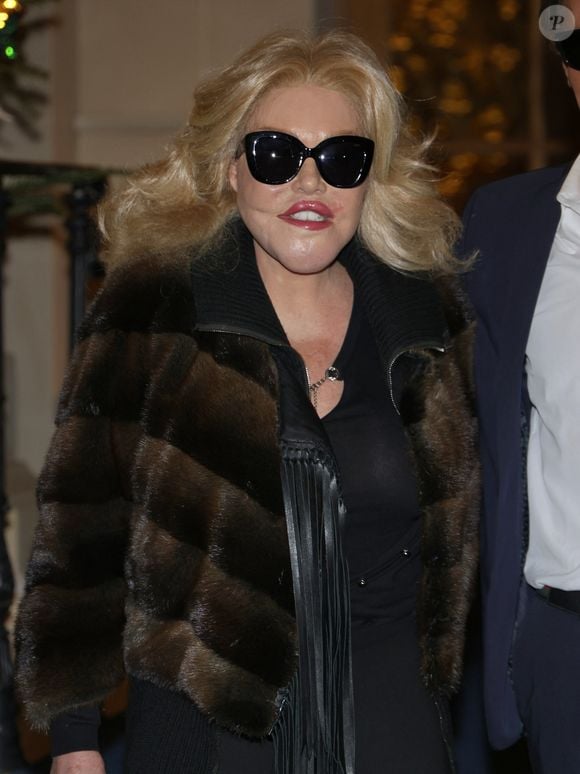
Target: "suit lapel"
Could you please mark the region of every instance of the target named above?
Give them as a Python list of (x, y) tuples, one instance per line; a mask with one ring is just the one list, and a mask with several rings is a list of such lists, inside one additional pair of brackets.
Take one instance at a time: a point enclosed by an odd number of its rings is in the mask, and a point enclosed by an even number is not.
[(538, 296), (560, 216), (560, 205), (556, 198), (565, 177), (566, 169), (561, 179), (552, 182), (524, 197), (516, 220), (513, 224), (514, 240), (512, 244), (513, 253), (509, 258), (510, 273), (506, 278), (504, 314), (501, 330), (512, 331), (512, 336), (505, 339), (514, 343), (517, 350), (504, 353), (511, 358), (517, 356), (523, 362), (529, 332)]

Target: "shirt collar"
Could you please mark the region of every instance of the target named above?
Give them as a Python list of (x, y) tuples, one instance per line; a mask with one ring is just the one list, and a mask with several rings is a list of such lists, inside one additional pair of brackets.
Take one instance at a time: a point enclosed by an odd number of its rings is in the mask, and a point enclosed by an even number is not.
[(570, 209), (580, 215), (580, 154), (576, 159), (565, 180), (558, 194), (557, 199), (562, 206)]

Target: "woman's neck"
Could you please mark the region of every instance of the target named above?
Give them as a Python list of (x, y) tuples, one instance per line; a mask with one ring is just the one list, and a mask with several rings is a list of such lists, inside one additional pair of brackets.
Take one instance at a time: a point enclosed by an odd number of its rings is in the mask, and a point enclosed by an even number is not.
[(343, 266), (336, 262), (322, 272), (314, 274), (298, 274), (291, 272), (280, 266), (273, 266), (270, 262), (258, 261), (258, 268), (267, 292), (289, 341), (299, 349), (299, 343), (329, 338), (333, 327), (343, 328), (342, 321), (347, 325), (352, 305), (353, 289), (351, 279)]

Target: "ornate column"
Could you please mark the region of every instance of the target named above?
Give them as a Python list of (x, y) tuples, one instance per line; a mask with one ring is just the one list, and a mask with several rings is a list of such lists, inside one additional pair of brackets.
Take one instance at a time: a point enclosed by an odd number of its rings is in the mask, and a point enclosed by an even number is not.
[(66, 222), (69, 234), (68, 245), (70, 260), (70, 346), (74, 346), (75, 334), (84, 314), (86, 303), (86, 282), (89, 277), (98, 274), (99, 266), (97, 245), (98, 241), (95, 225), (92, 215), (94, 208), (105, 192), (106, 177), (95, 178), (94, 180), (74, 183), (71, 194), (67, 196), (67, 202), (70, 209), (70, 215)]

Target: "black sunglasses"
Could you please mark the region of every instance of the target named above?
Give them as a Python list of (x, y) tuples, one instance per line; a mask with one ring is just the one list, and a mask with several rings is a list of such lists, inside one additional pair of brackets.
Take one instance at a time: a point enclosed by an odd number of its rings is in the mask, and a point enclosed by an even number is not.
[(580, 70), (580, 29), (575, 29), (569, 37), (564, 40), (555, 43), (557, 49), (566, 65), (576, 70)]
[(331, 187), (344, 188), (351, 188), (361, 185), (368, 175), (373, 158), (374, 142), (368, 138), (347, 135), (328, 138), (324, 140), (314, 148), (308, 148), (294, 136), (279, 131), (260, 131), (247, 134), (244, 139), (244, 146), (249, 169), (253, 177), (259, 182), (270, 185), (277, 185), (289, 182), (297, 175), (305, 159), (313, 158), (322, 177)]

